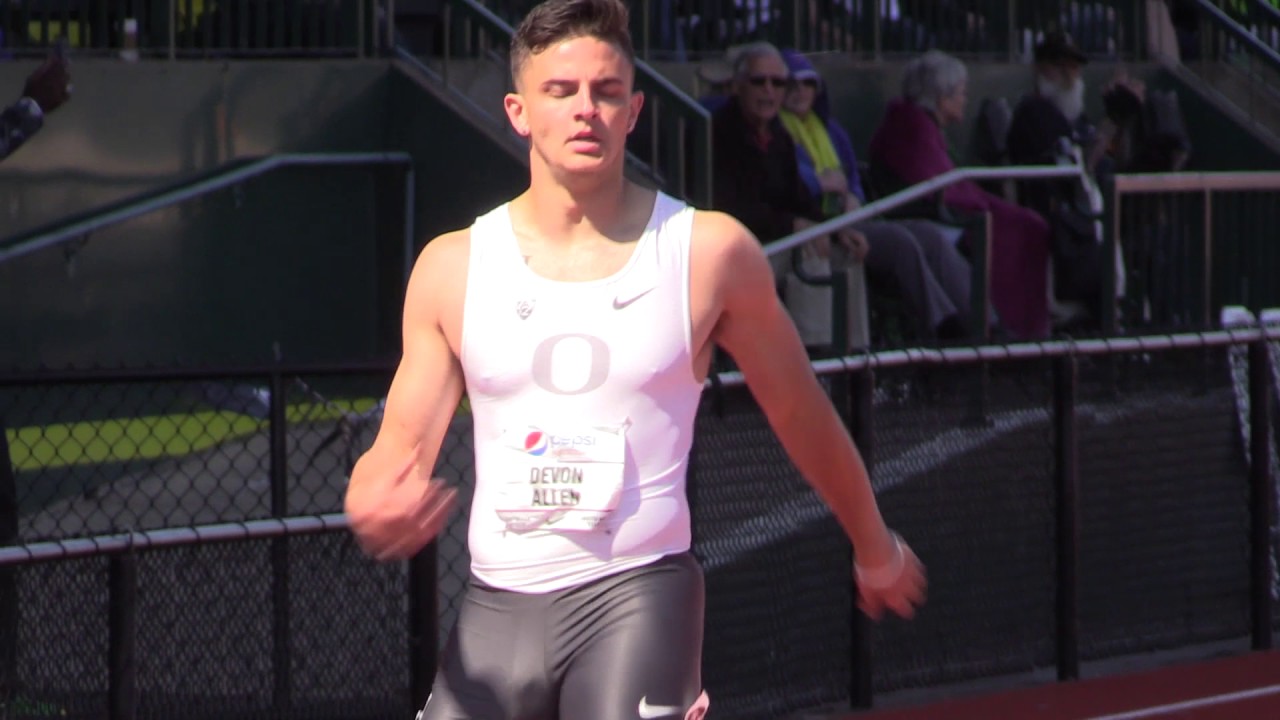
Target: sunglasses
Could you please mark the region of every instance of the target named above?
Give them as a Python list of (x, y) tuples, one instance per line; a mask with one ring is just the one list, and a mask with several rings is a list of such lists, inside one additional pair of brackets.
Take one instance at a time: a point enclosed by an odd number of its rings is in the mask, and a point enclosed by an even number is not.
[(788, 78), (779, 76), (770, 76), (758, 75), (749, 78), (750, 84), (756, 87), (763, 87), (768, 84), (777, 89), (782, 89), (786, 87), (788, 83)]
[(815, 78), (804, 78), (797, 81), (798, 85), (810, 88), (816, 89), (819, 84), (818, 80)]

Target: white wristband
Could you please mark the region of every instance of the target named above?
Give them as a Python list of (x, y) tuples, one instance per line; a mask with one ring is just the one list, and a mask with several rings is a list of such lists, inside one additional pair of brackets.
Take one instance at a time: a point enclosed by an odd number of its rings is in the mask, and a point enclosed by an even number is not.
[(893, 560), (886, 564), (875, 568), (865, 568), (855, 562), (855, 575), (859, 586), (876, 590), (888, 588), (897, 582), (905, 568), (905, 554), (901, 537), (895, 532), (889, 531), (893, 538), (895, 551)]

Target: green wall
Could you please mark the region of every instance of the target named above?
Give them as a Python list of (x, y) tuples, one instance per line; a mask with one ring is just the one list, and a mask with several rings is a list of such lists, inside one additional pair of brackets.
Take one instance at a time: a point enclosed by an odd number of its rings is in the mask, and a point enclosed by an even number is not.
[(423, 242), (443, 232), (467, 227), (479, 215), (520, 193), (528, 182), (527, 159), (518, 157), (495, 143), (489, 134), (478, 128), (433, 93), (423, 91), (420, 78), (415, 70), (397, 64), (390, 76), (390, 101), (386, 116), (386, 148), (408, 152), (417, 159), (417, 225)]
[[(402, 188), (394, 177), (365, 170), (291, 169), (250, 180), (243, 185), (100, 231), (68, 262), (62, 248), (44, 250), (0, 266), (0, 367), (145, 364), (238, 364), (270, 361), (277, 344), (287, 361), (314, 362), (386, 356), (397, 348), (404, 273)], [(73, 68), (76, 91), (73, 101), (50, 117), (44, 130), (0, 166), (0, 238), (205, 172), (235, 159), (281, 152), (410, 151), (415, 159), (415, 221), (419, 241), (465, 225), (486, 208), (515, 194), (527, 176), (525, 168), (394, 64), (372, 61), (192, 63), (136, 63), (78, 61)], [(32, 63), (0, 64), (0, 87), (20, 87)]]

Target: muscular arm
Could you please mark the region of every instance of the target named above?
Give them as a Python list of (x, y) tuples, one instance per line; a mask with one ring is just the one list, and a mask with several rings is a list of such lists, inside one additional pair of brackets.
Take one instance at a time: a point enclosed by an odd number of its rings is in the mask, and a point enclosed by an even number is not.
[[(468, 239), (465, 233), (444, 235), (427, 245), (416, 263), (407, 288), (403, 317), (403, 353), (387, 396), (382, 423), (372, 447), (355, 464), (347, 491), (346, 510), (358, 535), (375, 554), (412, 533), (411, 519), (396, 514), (413, 514), (414, 503), (428, 494), (428, 481), (443, 438), (459, 402), (464, 386), (462, 371), (445, 331), (452, 314), (460, 312), (465, 280)], [(405, 471), (416, 458), (416, 472)]]
[(893, 541), (880, 514), (863, 461), (829, 399), (811, 369), (809, 359), (791, 319), (771, 289), (773, 281), (770, 266), (758, 242), (741, 225), (724, 215), (704, 212), (699, 218), (697, 237), (706, 253), (695, 261), (702, 266), (713, 269), (720, 314), (711, 338), (730, 354), (744, 374), (747, 384), (794, 464), (832, 510), (855, 547), (860, 563), (872, 566), (887, 563), (894, 555)]

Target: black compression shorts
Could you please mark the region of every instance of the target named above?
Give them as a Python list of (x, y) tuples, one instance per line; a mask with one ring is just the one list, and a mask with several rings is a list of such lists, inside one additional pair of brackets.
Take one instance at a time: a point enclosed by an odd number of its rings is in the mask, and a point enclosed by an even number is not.
[(523, 594), (486, 587), (472, 577), (429, 699), (418, 720), (682, 720), (701, 693), (701, 659), (705, 597), (703, 573), (695, 558), (687, 552), (577, 587), (544, 594)]

